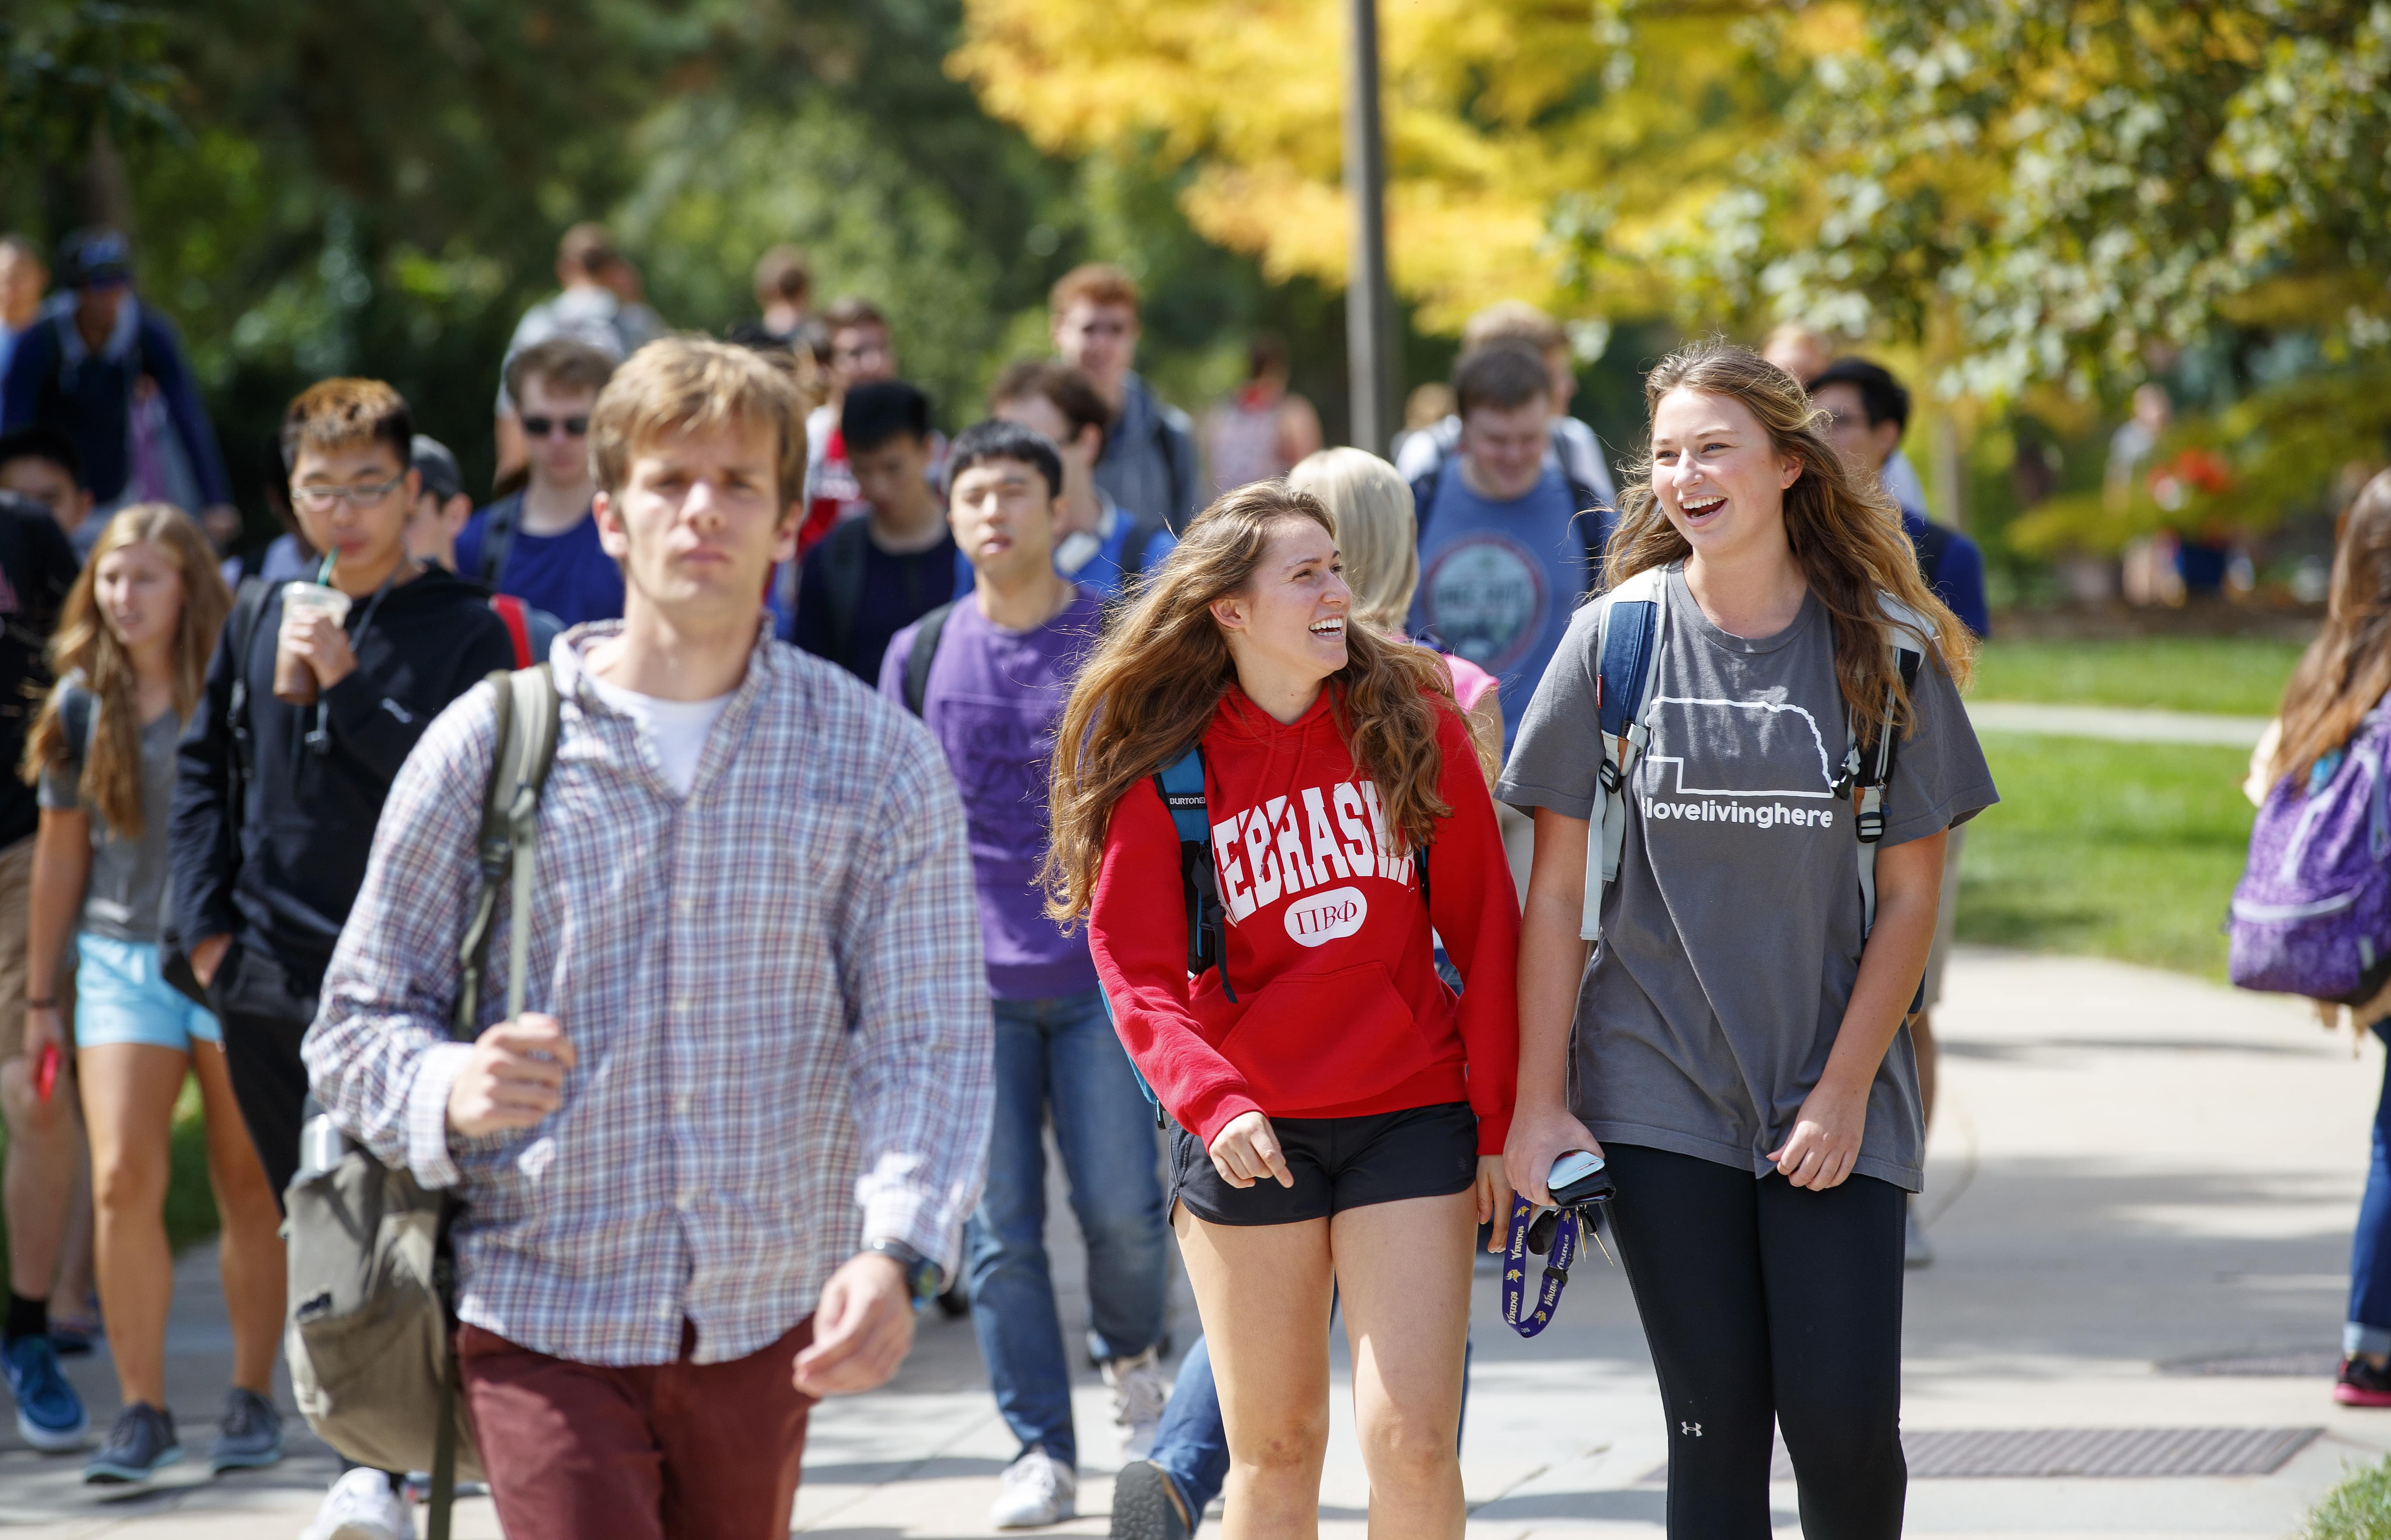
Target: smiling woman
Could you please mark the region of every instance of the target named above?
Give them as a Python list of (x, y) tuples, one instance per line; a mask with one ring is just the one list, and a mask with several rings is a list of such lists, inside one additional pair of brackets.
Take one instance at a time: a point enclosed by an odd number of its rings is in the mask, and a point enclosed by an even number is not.
[[(1947, 830), (1996, 799), (1956, 689), (1972, 649), (1966, 631), (1926, 589), (1891, 508), (1854, 485), (1797, 382), (1745, 349), (1705, 345), (1664, 360), (1648, 379), (1651, 452), (1633, 472), (1606, 564), (1613, 589), (1579, 614), (1530, 706), (1497, 794), (1536, 821), (1520, 964), (1519, 1105), (1507, 1152), (1513, 1182), (1535, 1201), (1557, 1158), (1574, 1150), (1606, 1155), (1618, 1184), (1610, 1216), (1663, 1384), (1670, 1441), (1670, 1534), (1678, 1540), (1767, 1531), (1766, 1448), (1781, 1427), (1813, 1533), (1893, 1540), (1906, 1491), (1897, 1430), (1904, 1195), (1921, 1184), (1923, 1132), (1917, 1065), (1905, 1022), (1928, 955)], [(1899, 741), (1895, 771), (1853, 798), (1861, 762), (1844, 726), (1888, 719)], [(1614, 660), (1622, 638), (1643, 644), (1632, 669)]]
[[(1456, 1449), (1473, 1227), (1508, 1206), (1500, 1162), (1517, 1043), (1512, 1000), (1518, 914), (1490, 799), (1443, 666), (1431, 652), (1348, 623), (1351, 607), (1327, 512), (1308, 494), (1268, 481), (1232, 492), (1201, 514), (1080, 675), (1058, 732), (1053, 776), (1055, 837), (1047, 873), (1056, 918), (1089, 917), (1091, 946), (1119, 1036), (1176, 1126), (1171, 1136), (1172, 1215), (1220, 1376), (1231, 1524), (1247, 1534), (1305, 1534), (1317, 1526), (1318, 1474), (1328, 1426), (1326, 1322), (1337, 1286), (1355, 1340), (1357, 1416), (1376, 1509), (1406, 1516), (1401, 1534), (1458, 1536), (1464, 1517)], [(1180, 792), (1166, 807), (1159, 772), (1176, 773), (1195, 748), (1204, 838), (1178, 822), (1195, 811)], [(1435, 970), (1440, 937), (1467, 986), (1457, 1001)]]

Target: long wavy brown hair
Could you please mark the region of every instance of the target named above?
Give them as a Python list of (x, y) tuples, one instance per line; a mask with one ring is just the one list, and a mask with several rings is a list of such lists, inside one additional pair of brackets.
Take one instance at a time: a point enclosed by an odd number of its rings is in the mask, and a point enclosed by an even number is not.
[(2325, 623), (2291, 675), (2280, 708), (2281, 734), (2269, 770), (2269, 783), (2295, 774), (2303, 786), (2320, 757), (2349, 742), (2363, 717), (2391, 690), (2391, 471), (2373, 476), (2342, 517), (2332, 574)]
[[(1089, 909), (1114, 808), (1136, 783), (1179, 757), (1201, 737), (1236, 675), (1225, 638), (1209, 611), (1215, 602), (1245, 589), (1261, 563), (1273, 535), (1290, 521), (1309, 521), (1334, 536), (1334, 522), (1316, 499), (1279, 480), (1247, 485), (1221, 497), (1188, 525), (1176, 550), (1143, 582), (1076, 679), (1058, 730), (1051, 783), (1052, 840), (1042, 874), (1051, 916), (1067, 925)], [(1439, 796), (1438, 710), (1456, 710), (1444, 670), (1434, 654), (1350, 623), (1346, 629), (1347, 665), (1327, 679), (1338, 728), (1358, 771), (1376, 779), (1391, 834), (1408, 849), (1434, 843), (1436, 823), (1453, 810)]]
[[(1935, 633), (1924, 649), (1961, 686), (1971, 677), (1976, 644), (1972, 635), (1923, 579), (1895, 504), (1871, 479), (1855, 474), (1822, 434), (1826, 416), (1813, 406), (1800, 382), (1746, 347), (1707, 341), (1665, 357), (1646, 378), (1648, 418), (1666, 395), (1678, 390), (1731, 397), (1744, 406), (1768, 435), (1777, 453), (1800, 459), (1802, 473), (1783, 494), (1784, 519), (1791, 552), (1811, 591), (1829, 613), (1840, 691), (1856, 721), (1881, 718), (1889, 696), (1894, 703), (1893, 718), (1906, 733), (1914, 726), (1909, 696), (1884, 641), (1880, 594), (1890, 596), (1920, 616)], [(1653, 489), (1649, 445), (1629, 472), (1618, 525), (1606, 547), (1605, 571), (1612, 587), (1638, 572), (1687, 558), (1691, 545), (1669, 521)]]
[(83, 805), (97, 811), (114, 836), (141, 838), (145, 824), (136, 677), (131, 656), (107, 624), (95, 590), (102, 559), (130, 545), (150, 542), (179, 570), (184, 592), (173, 654), (174, 709), (187, 722), (200, 700), (208, 664), (232, 602), (207, 538), (194, 521), (171, 503), (144, 503), (126, 508), (110, 520), (67, 598), (47, 651), (54, 674), (62, 679), (76, 670), (97, 702), (89, 752), (70, 741), (59, 710), (63, 691), (52, 691), (28, 734), (19, 773), (31, 783), (49, 766), (84, 759), (77, 792)]

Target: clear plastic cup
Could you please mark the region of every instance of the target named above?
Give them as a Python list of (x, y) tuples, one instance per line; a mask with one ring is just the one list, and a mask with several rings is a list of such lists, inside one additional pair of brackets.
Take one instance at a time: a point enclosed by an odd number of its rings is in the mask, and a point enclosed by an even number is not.
[(313, 669), (305, 660), (290, 650), (287, 644), (292, 626), (302, 617), (318, 613), (329, 616), (334, 624), (343, 624), (353, 602), (350, 596), (330, 586), (308, 581), (294, 581), (284, 584), (282, 618), (278, 636), (273, 692), (278, 699), (295, 705), (315, 703), (320, 689)]

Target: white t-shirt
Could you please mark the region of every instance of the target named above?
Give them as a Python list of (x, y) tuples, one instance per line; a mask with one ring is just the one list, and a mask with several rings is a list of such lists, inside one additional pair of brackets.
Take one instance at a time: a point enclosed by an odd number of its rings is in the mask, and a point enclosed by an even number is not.
[(653, 753), (668, 784), (684, 799), (691, 793), (709, 733), (736, 692), (704, 700), (688, 702), (664, 699), (635, 692), (586, 675), (588, 684), (605, 703), (633, 718)]

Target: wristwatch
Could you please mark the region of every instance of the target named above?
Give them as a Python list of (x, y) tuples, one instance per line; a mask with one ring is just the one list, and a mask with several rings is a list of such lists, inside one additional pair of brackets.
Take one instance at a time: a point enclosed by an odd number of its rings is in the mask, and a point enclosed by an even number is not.
[(891, 1238), (876, 1238), (867, 1242), (863, 1250), (890, 1258), (903, 1267), (907, 1288), (914, 1308), (918, 1311), (938, 1297), (944, 1287), (943, 1270), (939, 1264), (924, 1257), (905, 1242)]

